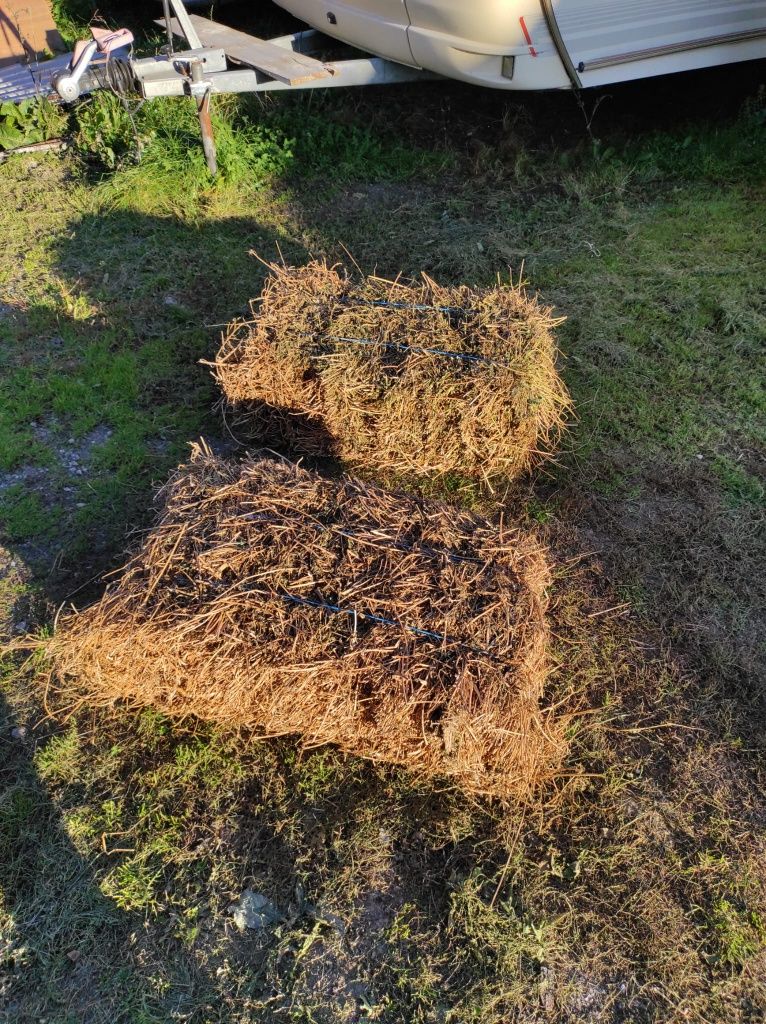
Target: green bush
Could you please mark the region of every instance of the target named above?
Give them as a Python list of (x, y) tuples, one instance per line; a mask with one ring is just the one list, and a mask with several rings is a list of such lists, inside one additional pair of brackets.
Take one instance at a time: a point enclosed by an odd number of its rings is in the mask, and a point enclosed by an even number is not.
[(281, 97), (264, 102), (251, 97), (219, 96), (212, 99), (211, 116), (218, 161), (218, 177), (213, 181), (205, 163), (195, 105), (187, 98), (165, 98), (148, 101), (133, 110), (115, 94), (101, 91), (82, 103), (76, 111), (75, 143), (80, 156), (101, 171), (112, 172), (101, 185), (115, 203), (140, 201), (141, 208), (155, 210), (165, 208), (193, 210), (201, 197), (215, 189), (233, 185), (254, 188), (288, 173), (332, 183), (355, 180), (401, 180), (445, 169), (450, 160), (445, 155), (410, 147), (391, 135), (353, 123), (344, 125), (334, 118), (331, 97), (310, 109), (305, 98)]
[(67, 47), (72, 48), (77, 40), (88, 36), (88, 26), (93, 16), (95, 8), (88, 0), (51, 0), (51, 9), (55, 23), (64, 43)]
[(8, 102), (0, 103), (0, 149), (10, 150), (20, 146), (42, 142), (58, 136), (65, 130), (67, 120), (60, 108), (44, 98), (26, 99), (20, 103)]

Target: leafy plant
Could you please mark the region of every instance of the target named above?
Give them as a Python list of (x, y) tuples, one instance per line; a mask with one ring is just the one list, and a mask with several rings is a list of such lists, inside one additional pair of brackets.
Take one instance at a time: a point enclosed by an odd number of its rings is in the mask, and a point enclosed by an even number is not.
[(94, 14), (94, 8), (88, 0), (51, 0), (51, 9), (56, 26), (65, 44), (70, 47), (74, 46), (75, 41), (87, 35), (87, 28)]
[(79, 106), (76, 113), (77, 129), (74, 139), (76, 148), (81, 154), (109, 170), (114, 170), (130, 159), (134, 157), (141, 144), (129, 112), (116, 94), (104, 91), (97, 93), (90, 99)]
[(0, 149), (10, 150), (21, 146), (42, 142), (55, 137), (63, 131), (66, 125), (66, 117), (61, 110), (45, 98), (35, 98), (16, 103), (8, 101), (0, 103)]

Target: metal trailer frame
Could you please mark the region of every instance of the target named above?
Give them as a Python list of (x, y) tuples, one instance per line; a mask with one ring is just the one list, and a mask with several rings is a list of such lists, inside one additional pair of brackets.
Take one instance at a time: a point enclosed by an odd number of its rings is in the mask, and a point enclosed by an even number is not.
[[(95, 37), (74, 55), (67, 68), (52, 77), (52, 87), (64, 102), (72, 102), (82, 95), (105, 87), (121, 92), (134, 91), (143, 97), (188, 96), (196, 103), (206, 161), (212, 175), (217, 171), (215, 144), (210, 116), (211, 95), (229, 93), (252, 93), (293, 90), (393, 84), (442, 77), (432, 72), (407, 66), (376, 56), (361, 56), (332, 61), (319, 61), (314, 58), (328, 38), (313, 28), (265, 41), (231, 31), (230, 35), (251, 41), (254, 52), (249, 64), (234, 62), (227, 56), (225, 47), (204, 45), (192, 19), (181, 0), (163, 0), (164, 16), (158, 23), (165, 26), (168, 40), (163, 53), (150, 57), (133, 59), (124, 47), (103, 51)], [(278, 76), (268, 71), (280, 63), (274, 61), (275, 47), (294, 55), (298, 73)], [(176, 52), (173, 40), (174, 33), (182, 38), (187, 47)], [(309, 67), (303, 75), (299, 63)], [(259, 49), (267, 55), (259, 60)], [(224, 32), (223, 26), (210, 25)]]

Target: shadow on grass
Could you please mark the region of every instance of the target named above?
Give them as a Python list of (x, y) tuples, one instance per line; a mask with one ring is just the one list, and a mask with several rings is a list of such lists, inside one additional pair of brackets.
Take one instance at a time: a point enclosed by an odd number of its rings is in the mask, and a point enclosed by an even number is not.
[(6, 339), (6, 401), (2, 414), (4, 472), (0, 473), (0, 510), (4, 539), (33, 569), (36, 581), (55, 603), (77, 590), (78, 603), (97, 591), (88, 585), (123, 556), (130, 535), (149, 523), (152, 493), (188, 452), (188, 444), (202, 433), (222, 452), (234, 446), (213, 406), (219, 398), (208, 369), (198, 363), (216, 353), (221, 324), (246, 311), (249, 299), (260, 292), (262, 267), (247, 254), (251, 247), (275, 256), (274, 233), (250, 217), (194, 222), (127, 211), (82, 216), (57, 244), (54, 278), (60, 295), (52, 303), (26, 309), (10, 307), (2, 326)]
[[(74, 846), (62, 823), (60, 807), (55, 806), (35, 768), (34, 753), (41, 739), (30, 724), (20, 724), (0, 696), (0, 886), (2, 890), (4, 927), (0, 947), (0, 1010), (8, 1020), (31, 1020), (56, 1010), (68, 1011), (56, 998), (56, 990), (69, 992), (78, 1003), (86, 1002), (99, 970), (103, 947), (112, 940), (120, 915), (111, 901), (103, 896), (93, 878), (92, 867)], [(29, 978), (35, 979), (39, 997), (31, 1003), (19, 1000), (19, 987), (29, 994)]]

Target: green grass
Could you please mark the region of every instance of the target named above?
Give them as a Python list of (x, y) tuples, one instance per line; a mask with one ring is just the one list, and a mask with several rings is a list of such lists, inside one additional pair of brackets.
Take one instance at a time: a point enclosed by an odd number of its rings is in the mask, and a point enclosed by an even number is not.
[(217, 178), (211, 179), (199, 141), (199, 126), (194, 106), (184, 99), (149, 101), (133, 114), (119, 98), (110, 93), (100, 93), (83, 102), (74, 112), (75, 140), (79, 152), (95, 171), (118, 172), (102, 179), (100, 195), (110, 206), (154, 212), (167, 211), (191, 215), (216, 195), (230, 198), (256, 192), (281, 178), (313, 178), (323, 189), (360, 178), (385, 182), (433, 175), (451, 165), (450, 155), (402, 143), (391, 129), (375, 131), (339, 116), (338, 104), (324, 99), (311, 104), (289, 97), (274, 101), (219, 96), (213, 101), (212, 120), (218, 164)]
[[(145, 157), (133, 163), (134, 134), (113, 100), (102, 98), (80, 110), (78, 152), (7, 161), (0, 182), (0, 607), (7, 631), (51, 624), (58, 600), (84, 601), (99, 590), (91, 578), (120, 564), (130, 535), (148, 524), (151, 495), (199, 432), (227, 445), (207, 367), (222, 323), (243, 311), (262, 285), (262, 266), (249, 255), (345, 258), (344, 245), (365, 270), (482, 284), (511, 267), (568, 317), (558, 334), (578, 415), (557, 465), (510, 496), (507, 515), (522, 515), (551, 545), (556, 566), (552, 612), (556, 663), (549, 690), (585, 711), (571, 726), (572, 752), (557, 790), (532, 809), (486, 806), (417, 778), (325, 749), (303, 752), (289, 739), (268, 742), (143, 710), (73, 707), (38, 664), (4, 658), (0, 707), (0, 1020), (118, 1022), (360, 1021), (505, 1024), (508, 1020), (754, 1022), (766, 1014), (766, 883), (763, 835), (763, 481), (766, 309), (763, 103), (748, 88), (723, 112), (702, 100), (735, 86), (702, 76), (677, 82), (679, 108), (700, 111), (689, 121), (652, 106), (643, 85), (618, 94), (590, 137), (568, 97), (529, 97), (513, 103), (458, 86), (221, 104), (217, 126), (223, 174), (213, 183), (202, 165), (189, 105), (152, 103), (136, 117)], [(261, 931), (237, 932), (229, 908), (247, 887), (273, 901), (282, 919)], [(443, 496), (470, 502), (457, 481), (448, 481)]]
[(0, 500), (0, 515), (2, 519), (7, 540), (11, 542), (24, 540), (30, 537), (50, 535), (54, 529), (52, 518), (59, 511), (54, 507), (46, 507), (43, 498), (34, 492), (30, 492), (21, 484), (13, 484), (5, 489)]
[(61, 783), (71, 783), (77, 780), (82, 768), (80, 743), (76, 727), (72, 727), (68, 731), (52, 737), (45, 746), (38, 750), (34, 759), (34, 766), (38, 775), (44, 782)]
[(755, 911), (749, 911), (745, 908), (739, 908), (727, 899), (721, 898), (714, 903), (712, 918), (712, 924), (718, 938), (719, 954), (722, 961), (733, 969), (742, 969), (762, 949), (766, 939), (766, 928), (760, 914)]

